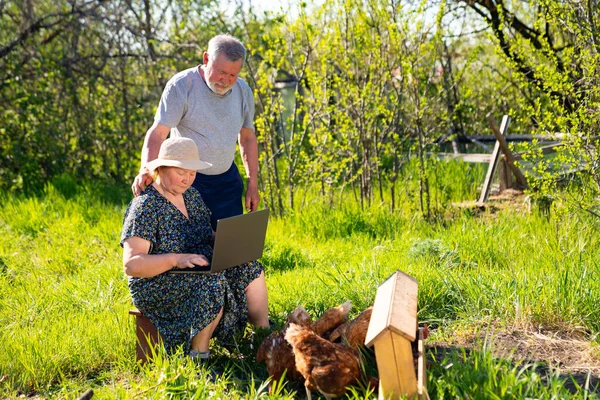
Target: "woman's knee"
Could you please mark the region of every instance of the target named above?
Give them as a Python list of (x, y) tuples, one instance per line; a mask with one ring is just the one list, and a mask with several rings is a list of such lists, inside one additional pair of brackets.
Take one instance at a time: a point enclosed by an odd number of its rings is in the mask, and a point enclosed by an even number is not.
[(246, 292), (251, 291), (265, 291), (266, 293), (266, 281), (264, 275), (264, 271), (261, 271), (258, 277), (251, 281), (246, 288)]

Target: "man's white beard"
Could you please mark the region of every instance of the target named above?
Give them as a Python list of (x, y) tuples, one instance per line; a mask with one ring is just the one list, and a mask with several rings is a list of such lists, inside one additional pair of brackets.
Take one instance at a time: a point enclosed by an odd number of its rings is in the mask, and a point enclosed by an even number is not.
[(231, 90), (231, 86), (226, 86), (228, 87), (223, 88), (214, 84), (215, 83), (210, 82), (207, 80), (206, 82), (208, 87), (215, 93), (222, 96), (226, 94)]

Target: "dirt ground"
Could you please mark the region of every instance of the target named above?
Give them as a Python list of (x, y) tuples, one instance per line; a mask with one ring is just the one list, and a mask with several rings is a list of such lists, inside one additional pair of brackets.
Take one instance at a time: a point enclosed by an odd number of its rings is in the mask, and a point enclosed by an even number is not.
[(512, 189), (508, 189), (500, 193), (497, 187), (494, 187), (486, 203), (480, 203), (474, 200), (451, 204), (451, 206), (448, 211), (448, 217), (460, 213), (468, 213), (473, 216), (482, 217), (493, 218), (498, 211), (509, 208), (520, 213), (529, 213), (534, 209), (539, 209), (540, 207), (532, 202), (530, 196), (526, 195), (521, 191)]
[(450, 352), (466, 350), (468, 352), (474, 348), (480, 348), (480, 344), (487, 339), (488, 347), (496, 357), (516, 362), (535, 363), (543, 370), (551, 369), (567, 380), (566, 385), (574, 389), (570, 376), (582, 387), (588, 386), (592, 390), (600, 395), (600, 348), (592, 342), (575, 338), (566, 334), (517, 331), (491, 330), (486, 332), (472, 333), (455, 337), (453, 341), (437, 342), (430, 342), (426, 345), (439, 362)]

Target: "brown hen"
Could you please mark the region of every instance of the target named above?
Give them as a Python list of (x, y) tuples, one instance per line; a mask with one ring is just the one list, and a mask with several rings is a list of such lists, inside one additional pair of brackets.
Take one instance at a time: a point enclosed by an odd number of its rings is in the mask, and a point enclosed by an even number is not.
[(311, 326), (311, 330), (317, 334), (317, 335), (322, 336), (328, 332), (336, 328), (345, 322), (348, 316), (349, 312), (351, 308), (351, 302), (349, 300), (337, 307), (330, 308), (323, 313), (320, 318), (315, 321)]
[(366, 335), (370, 321), (373, 308), (373, 306), (366, 309), (353, 320), (345, 323), (334, 330), (328, 339), (333, 342), (342, 337), (342, 341), (353, 347), (364, 346)]
[(292, 381), (301, 381), (303, 377), (296, 369), (294, 355), (291, 345), (284, 340), (284, 336), (287, 329), (292, 322), (301, 326), (310, 326), (312, 322), (310, 316), (302, 306), (298, 306), (288, 317), (283, 329), (281, 332), (276, 331), (272, 333), (264, 339), (257, 352), (256, 358), (257, 362), (265, 362), (268, 373), (272, 377), (274, 381), (279, 381), (287, 369), (286, 378)]
[(286, 322), (283, 329), (284, 334), (291, 323), (294, 323), (303, 326), (311, 326), (312, 322), (311, 318), (307, 311), (301, 306), (299, 306), (288, 315)]
[(305, 385), (308, 399), (311, 399), (310, 390), (317, 390), (327, 398), (333, 398), (343, 395), (346, 391), (346, 387), (355, 384), (360, 377), (359, 354), (357, 350), (344, 344), (332, 343), (320, 337), (308, 328), (291, 323), (285, 335), (285, 340), (292, 345), (295, 358), (296, 367), (305, 380)]

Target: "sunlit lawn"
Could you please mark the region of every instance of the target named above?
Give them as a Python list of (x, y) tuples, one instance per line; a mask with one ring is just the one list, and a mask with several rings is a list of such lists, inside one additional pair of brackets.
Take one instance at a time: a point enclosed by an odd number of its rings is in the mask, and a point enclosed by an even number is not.
[[(419, 322), (427, 322), (432, 329), (431, 341), (442, 341), (472, 329), (543, 329), (547, 331), (574, 331), (596, 343), (600, 326), (600, 288), (597, 222), (583, 217), (552, 214), (551, 218), (507, 209), (495, 215), (472, 216), (459, 212), (436, 223), (425, 223), (412, 203), (405, 202), (392, 214), (386, 205), (375, 204), (363, 210), (351, 200), (330, 210), (313, 194), (302, 209), (270, 222), (265, 253), (262, 259), (267, 271), (271, 317), (280, 325), (291, 310), (301, 303), (313, 316), (348, 299), (353, 303), (352, 317), (373, 302), (378, 285), (397, 269), (419, 280)], [(98, 398), (203, 398), (213, 396), (225, 398), (255, 398), (267, 396), (265, 367), (253, 361), (257, 345), (251, 348), (248, 335), (240, 340), (239, 349), (231, 354), (215, 345), (216, 366), (229, 372), (217, 383), (208, 382), (195, 366), (182, 357), (160, 358), (141, 369), (134, 361), (134, 321), (128, 314), (131, 304), (118, 245), (124, 204), (89, 190), (64, 195), (49, 185), (43, 196), (26, 198), (4, 196), (0, 213), (0, 322), (1, 330), (0, 373), (2, 397), (32, 396), (72, 398), (93, 387)], [(482, 347), (470, 353), (453, 353), (435, 362), (430, 351), (429, 389), (433, 398), (590, 398), (583, 388), (572, 394), (564, 388), (564, 374), (550, 373), (531, 364), (499, 360)], [(271, 397), (303, 395), (303, 386), (286, 385)], [(350, 393), (353, 398), (365, 398), (365, 390), (359, 388)], [(372, 352), (368, 367), (373, 371)]]

